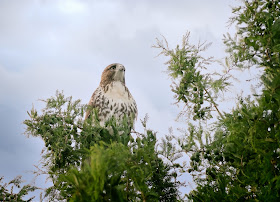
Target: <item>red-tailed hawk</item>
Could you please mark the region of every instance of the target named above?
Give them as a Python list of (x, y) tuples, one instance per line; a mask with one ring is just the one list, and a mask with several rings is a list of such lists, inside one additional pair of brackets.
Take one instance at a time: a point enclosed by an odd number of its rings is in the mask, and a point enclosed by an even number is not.
[[(101, 81), (98, 87), (94, 92), (90, 100), (88, 105), (98, 110), (98, 117), (100, 121), (101, 126), (104, 126), (106, 121), (114, 116), (119, 123), (122, 122), (124, 116), (133, 122), (130, 127), (134, 127), (134, 123), (137, 117), (137, 106), (135, 101), (125, 84), (125, 67), (121, 64), (115, 63), (106, 67), (103, 72), (101, 77)], [(85, 119), (87, 119), (91, 113), (90, 109), (86, 112)]]

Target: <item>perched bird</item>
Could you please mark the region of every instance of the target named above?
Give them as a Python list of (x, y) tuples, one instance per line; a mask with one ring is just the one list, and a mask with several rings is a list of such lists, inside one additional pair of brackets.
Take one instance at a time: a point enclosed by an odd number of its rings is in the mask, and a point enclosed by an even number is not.
[[(121, 64), (117, 63), (113, 63), (105, 68), (103, 72), (101, 77), (101, 81), (98, 87), (94, 92), (90, 100), (88, 105), (96, 109), (98, 113), (98, 117), (100, 121), (100, 125), (103, 126), (105, 125), (105, 122), (114, 116), (119, 123), (121, 123), (125, 115), (129, 121), (130, 127), (134, 128), (134, 123), (138, 112), (136, 103), (130, 92), (125, 84), (125, 67)], [(89, 118), (92, 109), (88, 109), (85, 116), (85, 120)]]

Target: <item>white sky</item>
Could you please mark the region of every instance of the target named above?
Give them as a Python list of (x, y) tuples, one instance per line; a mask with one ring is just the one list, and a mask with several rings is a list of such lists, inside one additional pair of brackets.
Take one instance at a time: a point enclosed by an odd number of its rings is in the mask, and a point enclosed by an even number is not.
[[(159, 132), (158, 137), (167, 134), (170, 126), (182, 126), (174, 121), (180, 109), (173, 105), (173, 95), (169, 87), (171, 82), (163, 71), (167, 69), (163, 63), (168, 59), (163, 57), (156, 57), (160, 51), (150, 47), (156, 42), (155, 38), (164, 35), (172, 47), (181, 42), (182, 35), (187, 31), (191, 31), (191, 39), (196, 44), (198, 40), (214, 42), (208, 53), (219, 59), (225, 57), (222, 35), (228, 32), (233, 33), (234, 27), (228, 28), (226, 23), (231, 15), (231, 6), (241, 3), (234, 0), (177, 0), (173, 1), (163, 0), (148, 1), (108, 0), (103, 1), (89, 0), (1, 0), (0, 5), (0, 125), (1, 129), (0, 142), (0, 175), (4, 175), (7, 181), (18, 175), (23, 175), (28, 182), (33, 176), (26, 172), (34, 169), (33, 165), (38, 163), (43, 144), (40, 139), (31, 138), (27, 139), (23, 134), (24, 130), (23, 120), (28, 118), (26, 111), (30, 110), (33, 104), (39, 110), (43, 105), (37, 100), (53, 96), (56, 90), (63, 90), (66, 96), (72, 96), (76, 99), (82, 99), (82, 103), (87, 103), (91, 95), (99, 83), (102, 71), (108, 65), (115, 62), (123, 64), (126, 68), (126, 82), (137, 103), (139, 112), (137, 127), (141, 132), (140, 120), (148, 113), (150, 118), (147, 127)], [(40, 186), (44, 180), (40, 179)], [(240, 87), (245, 89), (248, 85)], [(243, 77), (241, 73), (237, 77)]]

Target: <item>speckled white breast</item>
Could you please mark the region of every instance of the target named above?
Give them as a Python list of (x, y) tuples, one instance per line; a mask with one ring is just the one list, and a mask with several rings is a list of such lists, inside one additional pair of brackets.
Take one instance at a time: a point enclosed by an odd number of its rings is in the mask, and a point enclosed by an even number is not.
[(104, 125), (107, 120), (114, 116), (118, 119), (116, 120), (122, 120), (125, 114), (128, 118), (129, 117), (133, 116), (133, 118), (137, 118), (137, 108), (136, 103), (129, 91), (121, 82), (113, 82), (108, 86), (108, 90), (103, 94), (104, 96), (104, 104), (101, 108), (100, 114), (101, 118), (101, 120), (105, 120), (100, 124)]

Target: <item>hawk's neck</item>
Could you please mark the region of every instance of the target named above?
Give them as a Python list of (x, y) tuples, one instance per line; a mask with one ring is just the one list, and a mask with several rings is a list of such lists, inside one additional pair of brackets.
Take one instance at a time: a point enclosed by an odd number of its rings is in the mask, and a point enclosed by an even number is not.
[(130, 93), (124, 83), (119, 81), (114, 81), (109, 84), (105, 86), (104, 90), (106, 97), (114, 99), (119, 99), (123, 100), (130, 99)]

